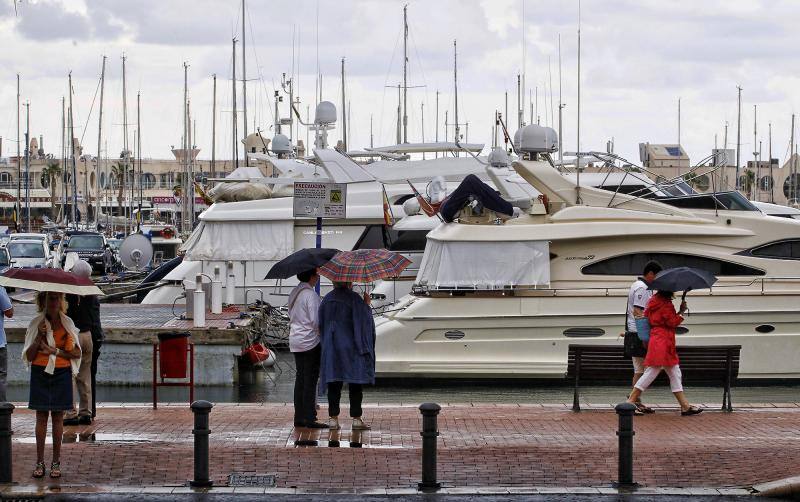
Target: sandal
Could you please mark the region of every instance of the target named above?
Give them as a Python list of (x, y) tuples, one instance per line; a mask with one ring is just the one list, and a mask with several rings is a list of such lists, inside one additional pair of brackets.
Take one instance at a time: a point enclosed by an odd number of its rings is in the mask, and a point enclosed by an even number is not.
[(54, 479), (62, 477), (61, 476), (60, 462), (52, 462), (51, 465), (50, 477)]
[(655, 410), (647, 406), (640, 402), (636, 402), (638, 403), (634, 403), (638, 410), (642, 412), (644, 414), (654, 414)]
[(37, 462), (34, 470), (32, 474), (33, 479), (34, 478), (40, 478), (44, 477), (45, 473), (45, 463), (43, 462)]
[(699, 414), (703, 412), (703, 409), (695, 406), (690, 406), (687, 410), (683, 411), (681, 411), (681, 415), (684, 416), (688, 416), (695, 415)]

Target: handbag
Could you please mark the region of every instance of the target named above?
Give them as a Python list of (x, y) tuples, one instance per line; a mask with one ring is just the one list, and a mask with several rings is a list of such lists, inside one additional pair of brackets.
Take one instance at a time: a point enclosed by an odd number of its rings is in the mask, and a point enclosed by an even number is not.
[(637, 332), (638, 337), (641, 341), (645, 343), (649, 342), (650, 336), (650, 331), (651, 327), (649, 321), (647, 317), (643, 317), (641, 318), (636, 318), (635, 321)]
[(624, 338), (624, 355), (626, 358), (637, 357), (645, 357), (647, 352), (647, 351), (642, 341), (638, 338), (637, 334), (626, 330)]

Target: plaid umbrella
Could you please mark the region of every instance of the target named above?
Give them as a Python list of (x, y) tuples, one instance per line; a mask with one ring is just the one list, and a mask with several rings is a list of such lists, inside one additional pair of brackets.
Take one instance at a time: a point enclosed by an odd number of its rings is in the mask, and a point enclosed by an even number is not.
[(36, 291), (45, 291), (81, 295), (103, 295), (102, 291), (94, 284), (90, 278), (79, 277), (60, 269), (50, 268), (10, 268), (0, 276), (0, 286), (28, 289)]
[(383, 249), (361, 249), (359, 250), (339, 252), (327, 263), (319, 268), (319, 274), (335, 282), (369, 283), (381, 279), (398, 276), (412, 261), (399, 254)]

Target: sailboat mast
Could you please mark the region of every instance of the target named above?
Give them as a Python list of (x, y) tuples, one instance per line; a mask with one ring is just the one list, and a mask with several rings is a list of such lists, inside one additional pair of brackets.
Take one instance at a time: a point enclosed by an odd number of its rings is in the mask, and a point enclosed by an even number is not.
[[(123, 145), (123, 165), (122, 175), (123, 195), (125, 191), (124, 187), (128, 177), (129, 163), (129, 156), (127, 112), (126, 72), (126, 56), (122, 55), (122, 73), (123, 95)], [(128, 214), (127, 205), (123, 205), (123, 209), (125, 218), (125, 233), (129, 234), (129, 218), (133, 215)]]
[(396, 143), (399, 144), (402, 142), (402, 105), (401, 86), (402, 85), (398, 84), (398, 95), (397, 116), (396, 139)]
[(27, 100), (25, 105), (26, 109), (26, 122), (25, 145), (25, 167), (26, 189), (26, 231), (31, 233), (30, 196), (30, 104)]
[(21, 183), (22, 175), (20, 144), (20, 76), (17, 72), (17, 107), (16, 111), (17, 125), (17, 182), (16, 220), (14, 224), (18, 226), (18, 222), (21, 216), (21, 210), (20, 197), (22, 189)]
[[(754, 138), (753, 150), (754, 160), (754, 165), (756, 177), (756, 181), (758, 180), (759, 168), (759, 153), (757, 135), (757, 105), (754, 105), (754, 132), (753, 130)], [(748, 192), (752, 191), (752, 187), (750, 187)], [(757, 195), (755, 200), (758, 200)]]
[(347, 121), (348, 117), (347, 113), (345, 87), (345, 58), (341, 58), (341, 83), (342, 105), (342, 137), (343, 149), (346, 153), (348, 149), (347, 140)]
[(741, 159), (740, 155), (741, 145), (741, 98), (742, 88), (737, 85), (738, 95), (737, 128), (737, 140), (736, 155), (735, 178), (735, 183), (734, 185), (737, 190), (740, 188), (739, 179), (739, 172)]
[(75, 144), (74, 123), (72, 98), (73, 92), (71, 76), (71, 72), (70, 70), (68, 79), (69, 83), (69, 126), (72, 172), (72, 207), (71, 209), (72, 223), (77, 226), (77, 168), (75, 156)]
[(795, 114), (792, 114), (791, 119), (790, 149), (790, 160), (791, 164), (790, 169), (791, 176), (790, 180), (791, 198), (796, 200), (797, 194), (796, 165), (795, 142)]
[(455, 133), (455, 141), (458, 145), (459, 141), (459, 133), (458, 104), (457, 69), (457, 42), (455, 39), (453, 44), (454, 48), (454, 99)]
[[(67, 195), (66, 184), (66, 175), (67, 169), (66, 165), (67, 155), (66, 126), (65, 98), (62, 95), (62, 112), (61, 116), (62, 120), (61, 139), (61, 172), (62, 183), (61, 185), (62, 207), (60, 212), (61, 216), (60, 221), (66, 220)], [(19, 217), (19, 213), (17, 213), (17, 218)]]
[(773, 175), (772, 152), (772, 136), (771, 121), (768, 124), (768, 151), (769, 173), (770, 179), (769, 184), (769, 188), (770, 192), (769, 197), (770, 203), (774, 203), (774, 180)]
[[(247, 88), (246, 83), (247, 79), (246, 70), (246, 6), (245, 4), (246, 0), (242, 0), (242, 49), (241, 47), (242, 55), (242, 88), (243, 110), (243, 137), (247, 138)], [(245, 148), (244, 161), (246, 167), (248, 164), (248, 158), (246, 149)]]
[(143, 193), (142, 165), (141, 142), (141, 133), (140, 110), (140, 92), (137, 92), (137, 147), (138, 169), (138, 184), (139, 190), (138, 213), (138, 222), (137, 231), (141, 228)]
[[(435, 139), (436, 143), (438, 143), (439, 131), (438, 129), (439, 125), (439, 96), (440, 92), (437, 88), (435, 96)], [(438, 150), (435, 155), (435, 158), (438, 158)]]
[(518, 121), (518, 129), (522, 129), (523, 115), (524, 111), (523, 106), (521, 100), (522, 93), (521, 84), (521, 76), (519, 73), (517, 76), (517, 97), (518, 107), (517, 111)]
[(215, 142), (216, 134), (216, 119), (217, 115), (216, 110), (216, 74), (213, 74), (213, 87), (212, 110), (212, 127), (211, 150), (211, 157), (210, 168), (211, 178), (215, 177), (215, 152), (216, 140)]
[(403, 143), (407, 143), (407, 124), (408, 120), (407, 113), (407, 92), (408, 88), (407, 83), (407, 71), (408, 61), (407, 48), (408, 34), (407, 11), (407, 5), (405, 5), (403, 9), (404, 32), (403, 55), (403, 115), (402, 119), (403, 127), (403, 138), (402, 136)]
[(95, 226), (97, 226), (99, 222), (100, 206), (100, 178), (99, 174), (100, 170), (102, 138), (103, 100), (104, 102), (104, 82), (105, 72), (106, 58), (105, 54), (102, 58), (101, 76), (100, 83), (100, 99), (99, 106), (98, 129), (98, 133), (97, 154), (95, 168), (95, 181), (94, 185), (95, 195), (95, 209), (94, 213)]
[[(238, 138), (238, 122), (236, 106), (237, 105), (236, 94), (236, 46), (237, 40), (233, 37), (232, 44), (233, 45), (232, 56), (232, 117), (233, 151), (234, 169), (238, 168), (239, 161), (238, 154), (238, 144), (237, 146)], [(276, 123), (279, 119), (276, 113)], [(276, 132), (280, 132), (278, 129)]]
[[(181, 229), (184, 233), (189, 231), (188, 224), (188, 198), (187, 194), (188, 184), (188, 160), (189, 156), (188, 109), (188, 65), (185, 61), (183, 64), (184, 70), (184, 94), (182, 111), (183, 119), (183, 133), (182, 144), (183, 156), (182, 161), (183, 167), (182, 171), (183, 173), (181, 185)], [(235, 79), (234, 81), (234, 89), (235, 87)]]

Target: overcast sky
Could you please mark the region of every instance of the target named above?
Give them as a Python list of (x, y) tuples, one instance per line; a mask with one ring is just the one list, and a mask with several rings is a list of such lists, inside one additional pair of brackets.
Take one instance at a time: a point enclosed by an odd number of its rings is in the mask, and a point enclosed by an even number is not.
[[(800, 72), (796, 28), (800, 19), (800, 1), (784, 0), (582, 0), (581, 148), (600, 150), (614, 137), (617, 152), (638, 163), (638, 142), (674, 143), (678, 137), (677, 102), (682, 99), (681, 141), (695, 162), (709, 154), (717, 134), (720, 148), (727, 120), (729, 147), (736, 145), (737, 85), (743, 86), (742, 157), (753, 158), (753, 104), (758, 105), (758, 137), (767, 156), (767, 123), (773, 124), (773, 158), (787, 159), (791, 115), (800, 107)], [(108, 56), (104, 113), (104, 134), (111, 157), (118, 155), (123, 143), (121, 56), (127, 54), (128, 120), (132, 136), (136, 118), (136, 92), (141, 92), (142, 149), (146, 157), (171, 158), (170, 145), (180, 145), (182, 130), (183, 61), (189, 64), (189, 93), (202, 158), (211, 158), (212, 74), (218, 74), (217, 158), (231, 157), (231, 38), (241, 38), (241, 2), (237, 0), (17, 0), (15, 16), (14, 0), (0, 0), (0, 127), (4, 155), (13, 154), (16, 131), (16, 72), (21, 74), (23, 102), (31, 101), (31, 135), (44, 135), (46, 151), (60, 153), (61, 96), (67, 96), (67, 74), (72, 70), (76, 134), (91, 154), (97, 154), (97, 91), (102, 55)], [(516, 131), (516, 75), (525, 68), (528, 91), (538, 87), (541, 124), (557, 123), (559, 86), (558, 39), (561, 35), (564, 150), (576, 149), (578, 0), (409, 0), (409, 85), (424, 86), (409, 90), (409, 141), (421, 141), (424, 103), (425, 140), (434, 139), (436, 91), (439, 90), (439, 138), (443, 140), (445, 109), (453, 122), (453, 40), (458, 39), (459, 120), (469, 124), (469, 141), (490, 143), (494, 109), (505, 111), (504, 93), (508, 90), (509, 128)], [(402, 0), (248, 0), (247, 59), (249, 130), (255, 124), (272, 136), (272, 97), (284, 73), (295, 73), (303, 114), (309, 104), (313, 115), (316, 66), (323, 75), (322, 97), (341, 106), (340, 59), (346, 58), (351, 148), (369, 147), (372, 116), (375, 146), (394, 143), (397, 99), (396, 86), (402, 77)], [(524, 119), (529, 122), (528, 96)]]

